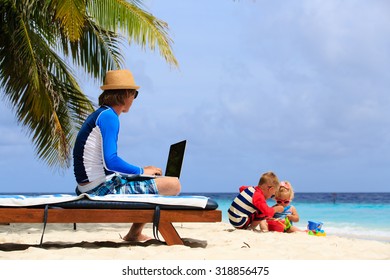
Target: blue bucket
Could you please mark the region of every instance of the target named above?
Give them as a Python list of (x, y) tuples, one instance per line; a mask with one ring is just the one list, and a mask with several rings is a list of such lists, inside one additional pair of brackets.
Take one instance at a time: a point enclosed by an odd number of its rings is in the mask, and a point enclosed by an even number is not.
[(308, 221), (308, 226), (307, 226), (309, 230), (321, 230), (323, 224), (322, 222)]

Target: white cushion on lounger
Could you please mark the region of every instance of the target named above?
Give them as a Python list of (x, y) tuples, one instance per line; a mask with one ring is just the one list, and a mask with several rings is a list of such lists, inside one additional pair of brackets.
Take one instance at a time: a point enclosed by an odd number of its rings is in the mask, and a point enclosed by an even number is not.
[(78, 200), (85, 198), (96, 201), (111, 201), (134, 202), (150, 203), (164, 205), (192, 206), (197, 207), (205, 208), (207, 204), (208, 198), (203, 196), (171, 196), (149, 195), (120, 195), (93, 196), (95, 195), (82, 194), (78, 196), (66, 194), (55, 194), (51, 195), (4, 195), (0, 195), (0, 206), (15, 207), (21, 207), (53, 204)]

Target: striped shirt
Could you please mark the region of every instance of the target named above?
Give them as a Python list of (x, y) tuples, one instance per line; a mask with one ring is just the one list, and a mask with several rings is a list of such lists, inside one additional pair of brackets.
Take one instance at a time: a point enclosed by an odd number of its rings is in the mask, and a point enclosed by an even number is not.
[(262, 191), (259, 187), (251, 187), (241, 186), (239, 194), (233, 201), (228, 211), (229, 220), (232, 225), (237, 228), (242, 228), (246, 226), (248, 221), (253, 215), (257, 219), (263, 219), (267, 217), (272, 217), (275, 212), (273, 208), (267, 205), (266, 200)]

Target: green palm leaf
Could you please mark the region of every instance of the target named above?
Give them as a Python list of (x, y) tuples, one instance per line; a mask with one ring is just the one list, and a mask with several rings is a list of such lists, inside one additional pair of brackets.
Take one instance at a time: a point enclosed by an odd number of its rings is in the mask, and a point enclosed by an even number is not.
[(86, 0), (54, 0), (50, 2), (49, 9), (55, 11), (55, 19), (59, 21), (63, 30), (63, 33), (72, 41), (79, 41), (83, 31), (85, 18), (86, 6)]
[(141, 9), (141, 1), (134, 0), (129, 2), (122, 0), (106, 0), (104, 1), (88, 1), (88, 7), (87, 9), (90, 16), (97, 19), (98, 24), (116, 32), (119, 32), (128, 38), (130, 44), (134, 42), (140, 45), (144, 48), (148, 45), (151, 50), (155, 50), (156, 46), (158, 46), (161, 54), (166, 60), (169, 63), (175, 66), (179, 65), (173, 54), (170, 46), (173, 42), (168, 36), (168, 23), (158, 19), (151, 14)]
[[(125, 38), (131, 43), (135, 43), (153, 50), (158, 46), (161, 54), (168, 63), (177, 66), (177, 62), (170, 48), (172, 42), (167, 33), (168, 25), (141, 8), (141, 1), (105, 0), (0, 0), (0, 87), (4, 100), (11, 105), (19, 123), (25, 127), (34, 145), (38, 158), (47, 162), (49, 166), (63, 168), (69, 167), (71, 150), (76, 134), (87, 115), (94, 109), (90, 101), (81, 90), (72, 71), (71, 66), (81, 68), (92, 77), (100, 80), (108, 70), (121, 68), (124, 61), (120, 48)], [(73, 65), (66, 64), (69, 59)]]

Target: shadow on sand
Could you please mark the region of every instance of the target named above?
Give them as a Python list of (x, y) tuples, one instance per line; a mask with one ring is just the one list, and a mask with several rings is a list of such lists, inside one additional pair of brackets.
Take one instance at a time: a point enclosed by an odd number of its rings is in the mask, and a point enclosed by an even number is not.
[[(126, 242), (100, 241), (90, 242), (84, 241), (76, 243), (49, 242), (46, 242), (41, 245), (37, 244), (6, 243), (0, 244), (0, 251), (21, 251), (26, 250), (31, 247), (45, 249), (56, 249), (79, 248), (91, 249), (108, 248), (116, 248), (134, 246), (149, 247), (147, 246), (155, 245), (159, 246), (162, 245), (166, 245), (166, 243), (155, 239), (152, 239), (145, 242)], [(182, 238), (185, 246), (192, 248), (207, 248), (207, 242), (205, 241), (188, 238)]]

